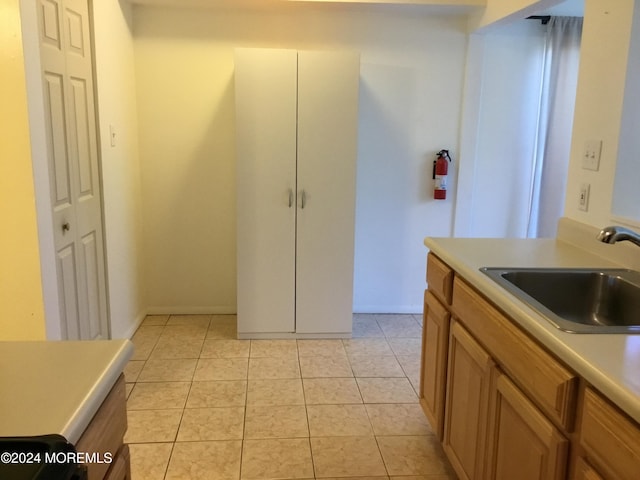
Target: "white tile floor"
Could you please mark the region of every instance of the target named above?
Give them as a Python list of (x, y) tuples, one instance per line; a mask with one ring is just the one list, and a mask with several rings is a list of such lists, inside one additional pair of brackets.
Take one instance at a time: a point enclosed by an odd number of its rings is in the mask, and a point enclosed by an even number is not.
[(128, 390), (128, 429), (125, 440), (130, 445), (133, 480), (244, 480), (338, 478), (416, 480), (442, 480), (455, 478), (421, 410), (418, 401), (421, 337), (421, 317), (417, 315), (363, 315), (355, 314), (352, 340), (236, 340), (236, 317), (214, 315), (148, 316), (133, 338), (136, 351), (125, 372)]

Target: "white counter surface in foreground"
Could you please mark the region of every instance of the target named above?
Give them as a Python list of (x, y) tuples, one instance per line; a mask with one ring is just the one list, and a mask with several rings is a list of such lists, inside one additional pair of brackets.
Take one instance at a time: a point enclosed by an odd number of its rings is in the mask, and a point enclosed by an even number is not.
[(127, 340), (100, 341), (0, 342), (0, 436), (32, 436), (59, 433), (72, 443), (76, 443), (120, 375), (133, 352), (133, 345)]
[(574, 334), (564, 332), (556, 328), (543, 316), (508, 292), (478, 269), (486, 267), (621, 267), (600, 257), (561, 241), (550, 239), (477, 239), (449, 238), (426, 238), (424, 244), (491, 301), (577, 373), (584, 378), (634, 419), (640, 423), (640, 335), (606, 334)]

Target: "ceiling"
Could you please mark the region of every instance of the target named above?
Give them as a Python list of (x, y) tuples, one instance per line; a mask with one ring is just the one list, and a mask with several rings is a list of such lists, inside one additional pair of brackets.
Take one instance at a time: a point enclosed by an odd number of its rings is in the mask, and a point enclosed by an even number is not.
[(164, 6), (202, 8), (230, 9), (275, 10), (312, 9), (353, 10), (357, 11), (386, 10), (425, 13), (462, 14), (469, 13), (483, 7), (486, 0), (127, 0), (132, 4), (149, 6)]
[[(273, 10), (336, 9), (354, 11), (401, 11), (407, 13), (440, 14), (466, 14), (481, 9), (485, 4), (486, 0), (126, 0), (133, 4), (149, 6), (162, 6), (196, 8), (232, 9)], [(584, 0), (566, 0), (553, 7), (547, 8), (535, 13), (537, 15), (568, 16), (583, 16), (584, 8)]]
[(537, 14), (541, 15), (562, 16), (584, 16), (584, 0), (566, 0), (556, 6), (547, 9)]

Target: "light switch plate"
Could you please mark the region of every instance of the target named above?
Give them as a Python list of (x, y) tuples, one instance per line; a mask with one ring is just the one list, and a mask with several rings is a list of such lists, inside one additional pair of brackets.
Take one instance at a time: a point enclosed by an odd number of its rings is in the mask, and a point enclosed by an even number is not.
[(579, 203), (578, 208), (583, 211), (588, 211), (589, 198), (590, 192), (590, 184), (586, 183), (582, 183), (580, 187), (579, 199)]
[(602, 148), (602, 140), (590, 140), (585, 142), (584, 147), (583, 153), (582, 168), (588, 170), (599, 171), (599, 166)]

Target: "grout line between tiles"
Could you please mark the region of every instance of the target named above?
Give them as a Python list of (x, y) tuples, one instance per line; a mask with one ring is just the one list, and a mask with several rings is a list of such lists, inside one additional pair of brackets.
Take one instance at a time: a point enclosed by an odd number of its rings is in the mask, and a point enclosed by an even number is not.
[[(180, 421), (171, 446), (171, 451), (165, 469), (164, 479), (166, 479), (175, 449), (179, 432), (184, 419), (184, 415), (193, 386), (197, 365), (200, 361), (208, 333), (212, 323), (210, 319), (205, 336), (200, 347), (195, 369), (192, 373), (188, 391), (180, 417)], [(249, 394), (249, 366), (252, 350), (255, 346), (251, 340), (249, 351), (246, 374), (244, 378), (245, 386), (245, 392), (243, 404), (244, 408), (242, 431), (242, 439), (240, 443), (240, 463), (238, 475), (238, 479), (242, 479), (242, 472), (245, 449), (247, 413)], [(300, 373), (297, 378), (302, 388), (302, 397), (305, 411), (308, 433), (307, 440), (311, 458), (314, 478), (317, 478), (316, 466), (312, 448), (311, 433), (308, 406), (307, 392), (304, 387), (304, 382), (298, 341), (296, 340), (296, 351), (298, 368)], [(383, 462), (388, 479), (390, 474), (382, 453), (369, 411), (366, 407), (361, 388), (352, 363), (352, 355), (346, 355), (350, 370), (353, 376), (343, 378), (353, 378), (356, 384), (360, 398), (360, 405), (364, 405), (367, 418), (371, 427), (372, 434), (375, 438), (377, 448)], [(368, 340), (383, 339), (389, 348), (394, 359), (401, 367), (402, 372), (416, 394), (415, 388), (409, 379), (407, 370), (398, 359), (398, 354), (391, 346), (390, 340), (398, 338), (415, 338), (413, 337), (390, 337), (385, 334), (377, 320), (373, 320), (382, 333), (383, 337), (353, 337), (357, 340)], [(162, 334), (166, 331), (166, 325), (164, 325), (160, 334), (156, 338), (152, 347), (143, 362), (140, 372), (144, 369), (152, 353), (157, 346)], [(341, 348), (347, 353), (345, 341), (341, 339)], [(131, 394), (138, 382), (137, 377), (131, 390)], [(165, 442), (145, 442), (149, 443), (167, 443)], [(338, 377), (326, 377), (330, 378), (340, 378)]]
[(172, 442), (171, 445), (171, 449), (170, 451), (168, 460), (165, 467), (164, 472), (163, 479), (166, 480), (167, 475), (169, 470), (169, 466), (172, 458), (175, 447), (175, 442)]

